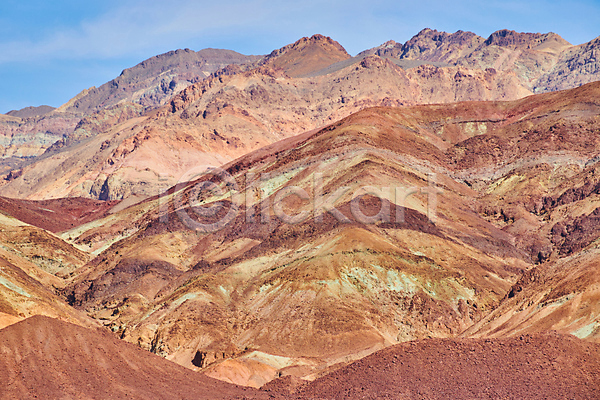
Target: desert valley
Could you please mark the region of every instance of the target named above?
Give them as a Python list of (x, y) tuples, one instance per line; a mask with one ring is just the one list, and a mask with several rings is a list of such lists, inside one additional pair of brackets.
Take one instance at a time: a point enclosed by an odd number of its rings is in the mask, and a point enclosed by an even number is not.
[(143, 61), (101, 86), (86, 89), (60, 107), (27, 107), (0, 116), (0, 398), (274, 399), (600, 399), (600, 37), (576, 46), (554, 33), (523, 33), (502, 29), (485, 38), (463, 30), (451, 34), (425, 28), (405, 43), (389, 41), (351, 56), (340, 43), (322, 34), (306, 37), (261, 57), (216, 49), (170, 51)]

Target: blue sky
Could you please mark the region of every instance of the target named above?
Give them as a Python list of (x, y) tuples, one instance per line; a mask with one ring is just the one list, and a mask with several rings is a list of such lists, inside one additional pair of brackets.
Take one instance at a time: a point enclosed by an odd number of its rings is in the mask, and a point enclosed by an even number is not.
[(430, 0), (406, 1), (374, 0), (367, 1), (337, 0), (327, 2), (312, 0), (297, 2), (254, 0), (191, 1), (185, 0), (156, 1), (152, 0), (54, 1), (2, 0), (0, 4), (0, 113), (27, 106), (44, 104), (59, 106), (87, 87), (100, 85), (119, 75), (121, 71), (157, 54), (179, 48), (198, 50), (208, 47), (227, 48), (246, 54), (265, 54), (305, 36), (320, 33), (331, 37), (341, 43), (352, 55), (391, 39), (404, 42), (425, 27), (450, 32), (469, 30), (485, 37), (497, 30), (504, 28), (527, 32), (556, 32), (575, 45), (586, 42), (600, 35), (600, 0), (560, 1), (474, 1), (452, 1)]

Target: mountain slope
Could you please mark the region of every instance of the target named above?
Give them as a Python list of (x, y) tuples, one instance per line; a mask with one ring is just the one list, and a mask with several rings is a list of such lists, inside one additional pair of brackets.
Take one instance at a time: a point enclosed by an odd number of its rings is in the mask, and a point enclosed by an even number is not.
[(552, 398), (594, 399), (600, 396), (598, 369), (600, 365), (598, 345), (584, 342), (572, 337), (551, 333), (542, 335), (525, 335), (515, 339), (475, 340), (471, 339), (453, 340), (446, 339), (440, 340), (433, 339), (397, 345), (381, 351), (319, 379), (297, 390), (297, 398), (327, 398), (412, 399), (416, 398), (439, 399), (465, 399), (469, 398), (486, 399), (510, 398), (529, 399)]
[(72, 308), (56, 295), (57, 291), (64, 289), (70, 277), (90, 260), (90, 255), (68, 243), (53, 233), (80, 225), (87, 220), (93, 220), (105, 214), (108, 208), (115, 205), (108, 202), (97, 202), (84, 199), (68, 199), (38, 203), (4, 198), (0, 198), (0, 326), (9, 325), (21, 319), (34, 315), (45, 315), (62, 318), (75, 323), (87, 326), (96, 324), (90, 318)]
[(119, 199), (132, 195), (145, 196), (154, 195), (167, 185), (173, 185), (197, 165), (217, 166), (256, 149), (286, 137), (323, 126), (368, 106), (447, 102), (484, 99), (491, 100), (520, 98), (530, 92), (520, 86), (513, 74), (498, 74), (492, 71), (475, 71), (457, 67), (441, 68), (426, 65), (406, 71), (386, 59), (373, 56), (333, 73), (309, 78), (286, 78), (281, 71), (262, 67), (229, 75), (214, 76), (187, 88), (164, 107), (139, 119), (132, 119), (103, 134), (48, 155), (23, 170), (20, 176), (8, 182), (0, 191), (5, 196), (38, 199), (73, 196), (107, 199)]
[(600, 71), (600, 37), (589, 42), (569, 49), (562, 54), (556, 65), (537, 82), (536, 92), (561, 90), (579, 86), (599, 79)]
[(16, 117), (9, 120), (5, 117), (0, 118), (0, 161), (0, 166), (6, 163), (6, 169), (14, 169), (15, 162), (20, 168), (28, 163), (28, 158), (40, 156), (53, 145), (64, 146), (107, 130), (126, 119), (140, 116), (147, 109), (157, 107), (163, 104), (186, 87), (205, 78), (214, 72), (228, 65), (258, 62), (260, 56), (246, 56), (230, 50), (206, 49), (197, 52), (187, 49), (173, 51), (150, 58), (131, 68), (125, 69), (120, 76), (97, 88), (93, 87), (85, 90), (57, 109), (41, 108), (31, 108), (10, 112), (9, 116)]
[(598, 249), (594, 245), (593, 248), (568, 257), (538, 266), (524, 275), (512, 288), (498, 309), (468, 330), (465, 334), (478, 337), (503, 337), (554, 330), (575, 335), (580, 338), (600, 343), (600, 321), (598, 321), (600, 286), (598, 271), (600, 256)]
[(133, 345), (119, 340), (109, 332), (84, 328), (48, 317), (36, 316), (0, 330), (0, 398), (70, 398), (87, 399), (108, 398), (165, 399), (179, 398), (184, 399), (229, 399), (233, 398), (264, 399), (267, 395), (254, 390), (234, 386), (198, 374), (144, 351)]
[(125, 101), (137, 103), (147, 107), (155, 107), (163, 104), (171, 97), (186, 87), (201, 80), (214, 72), (231, 64), (241, 64), (254, 62), (262, 58), (258, 56), (246, 56), (231, 50), (211, 49), (204, 49), (197, 52), (187, 49), (183, 50), (179, 49), (150, 58), (133, 67), (123, 70), (119, 77), (97, 88), (92, 88), (63, 110), (87, 114), (116, 104)]
[(471, 53), (460, 60), (457, 64), (477, 68), (492, 68), (502, 71), (513, 71), (524, 85), (531, 90), (536, 86), (539, 78), (556, 64), (562, 52), (573, 46), (555, 33), (540, 34), (536, 33), (522, 33), (506, 30), (502, 30), (493, 33), (490, 37)]
[(68, 305), (51, 290), (54, 284), (57, 289), (64, 285), (61, 280), (40, 268), (26, 257), (20, 257), (9, 250), (1, 249), (0, 254), (0, 329), (30, 316), (39, 315), (62, 318), (73, 323), (85, 326), (96, 326), (97, 323), (82, 313), (75, 310)]

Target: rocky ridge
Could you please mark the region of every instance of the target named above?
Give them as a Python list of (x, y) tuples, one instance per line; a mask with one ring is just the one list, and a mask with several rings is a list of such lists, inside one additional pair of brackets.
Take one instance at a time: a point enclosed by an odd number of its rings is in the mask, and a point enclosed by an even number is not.
[[(366, 107), (382, 105), (403, 105), (474, 100), (503, 100), (520, 98), (530, 92), (520, 85), (514, 74), (499, 74), (492, 70), (481, 71), (455, 67), (440, 68), (428, 65), (405, 70), (384, 57), (370, 56), (333, 73), (303, 78), (291, 78), (275, 64), (279, 58), (273, 57), (261, 67), (212, 76), (185, 89), (162, 108), (139, 118), (127, 120), (104, 133), (45, 157), (25, 168), (20, 176), (7, 183), (0, 191), (4, 196), (37, 199), (70, 196), (79, 196), (106, 199), (120, 199), (130, 196), (146, 197), (156, 194), (166, 186), (175, 184), (194, 168), (203, 165), (217, 166), (258, 148), (296, 134), (318, 128)], [(302, 58), (307, 48), (328, 49), (333, 47), (331, 39), (318, 36), (286, 48), (281, 57)], [(82, 166), (81, 159), (91, 160)]]
[(130, 118), (139, 116), (149, 109), (157, 107), (163, 104), (186, 87), (231, 64), (254, 63), (262, 57), (256, 56), (246, 56), (230, 50), (206, 49), (196, 52), (189, 49), (173, 51), (150, 58), (133, 67), (123, 70), (120, 76), (98, 88), (93, 87), (85, 90), (57, 109), (49, 108), (29, 108), (7, 113), (10, 118), (2, 117), (0, 121), (0, 158), (5, 169), (14, 168), (15, 161), (21, 167), (27, 164), (29, 158), (40, 156), (54, 144), (54, 148), (64, 146), (98, 134), (122, 121), (124, 115)]
[[(270, 93), (270, 97), (294, 102), (299, 98), (313, 104), (337, 102), (339, 90), (351, 96), (348, 100), (344, 96), (333, 114), (324, 109), (326, 117), (314, 122), (314, 116), (298, 113), (292, 118), (284, 117), (285, 126), (270, 126), (251, 112), (245, 104), (234, 104), (243, 111), (249, 113), (268, 129), (280, 137), (321, 126), (329, 121), (341, 118), (365, 106), (473, 100), (515, 99), (530, 94), (569, 88), (596, 80), (599, 69), (595, 67), (598, 39), (579, 46), (572, 46), (556, 34), (521, 33), (505, 30), (495, 32), (486, 39), (469, 32), (448, 33), (425, 29), (403, 45), (392, 41), (351, 58), (340, 44), (320, 34), (305, 38), (273, 52), (266, 57), (244, 56), (231, 51), (210, 49), (200, 51), (178, 50), (154, 57), (126, 70), (116, 79), (98, 88), (85, 90), (66, 104), (47, 114), (20, 119), (5, 117), (0, 125), (0, 136), (4, 136), (2, 168), (7, 175), (14, 170), (10, 178), (48, 149), (55, 151), (110, 130), (127, 118), (136, 118), (170, 100), (185, 88), (206, 78), (213, 73), (218, 77), (242, 74), (259, 66), (253, 74), (267, 73), (271, 69), (292, 78), (329, 76), (373, 61), (362, 61), (368, 55), (376, 55), (404, 69), (412, 89), (401, 94), (388, 93), (381, 99), (370, 100), (349, 110), (345, 104), (354, 102), (352, 94), (355, 90), (339, 84), (352, 77), (340, 76), (314, 98), (286, 91)], [(360, 83), (369, 86), (376, 94), (383, 82), (388, 86), (386, 75)], [(71, 194), (62, 191), (61, 195), (94, 196), (91, 192), (75, 190)], [(207, 130), (221, 132), (224, 127), (210, 123)], [(466, 82), (455, 84), (471, 77), (477, 77), (482, 83)], [(220, 160), (230, 160), (231, 156), (217, 150)], [(264, 101), (255, 91), (253, 101)], [(226, 129), (241, 129), (235, 125), (230, 125)], [(307, 85), (300, 79), (299, 86)], [(130, 192), (126, 187), (120, 192)], [(410, 70), (420, 68), (416, 73)]]

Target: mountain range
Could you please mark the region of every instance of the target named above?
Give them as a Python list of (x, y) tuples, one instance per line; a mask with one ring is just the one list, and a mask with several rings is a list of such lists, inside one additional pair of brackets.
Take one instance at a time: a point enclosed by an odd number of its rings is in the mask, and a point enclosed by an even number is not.
[[(600, 72), (596, 59), (598, 40), (574, 47), (556, 34), (527, 34), (504, 30), (493, 33), (487, 40), (469, 32), (446, 33), (425, 29), (403, 45), (389, 42), (351, 57), (337, 42), (321, 35), (305, 38), (263, 57), (242, 55), (231, 51), (208, 49), (196, 53), (188, 49), (171, 52), (152, 58), (124, 71), (118, 78), (100, 87), (86, 90), (64, 105), (46, 114), (21, 119), (13, 112), (1, 121), (0, 132), (4, 137), (3, 163), (6, 176), (0, 194), (12, 197), (42, 199), (72, 196), (119, 199), (132, 195), (144, 197), (158, 193), (154, 183), (160, 174), (163, 181), (174, 184), (195, 164), (219, 165), (265, 145), (332, 122), (368, 106), (423, 104), (478, 100), (514, 100), (530, 94), (569, 88), (595, 80)], [(175, 166), (156, 163), (160, 170), (139, 168), (139, 158), (145, 159), (158, 146), (174, 153), (165, 159), (178, 161)], [(91, 163), (74, 168), (74, 160), (90, 159)], [(203, 144), (190, 150), (185, 140)], [(77, 149), (76, 143), (85, 143), (85, 155)], [(63, 182), (66, 167), (73, 178)], [(182, 142), (187, 151), (179, 152)]]
[[(598, 67), (598, 39), (575, 47), (556, 34), (496, 32), (486, 39), (469, 32), (448, 33), (425, 29), (403, 45), (390, 41), (352, 57), (340, 44), (322, 34), (303, 39), (263, 56), (246, 56), (227, 50), (177, 50), (144, 61), (107, 84), (84, 91), (63, 106), (30, 108), (0, 116), (5, 177), (0, 190), (0, 303), (0, 375), (9, 398), (58, 393), (83, 397), (198, 398), (531, 398), (550, 396), (597, 399), (600, 331), (599, 273), (600, 209), (600, 71)], [(41, 364), (49, 366), (58, 378), (35, 381)]]

